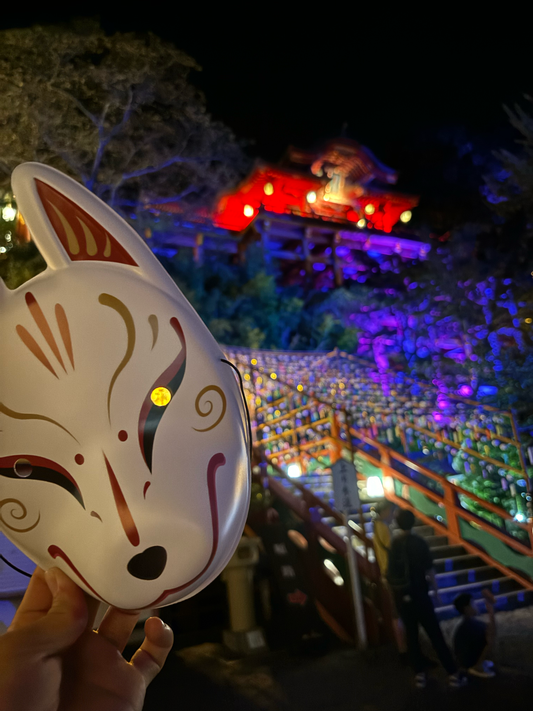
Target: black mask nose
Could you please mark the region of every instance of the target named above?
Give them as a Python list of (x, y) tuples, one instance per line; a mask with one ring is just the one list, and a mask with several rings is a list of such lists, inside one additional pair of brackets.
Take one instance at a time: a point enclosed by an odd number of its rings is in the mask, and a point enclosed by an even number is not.
[(132, 557), (127, 566), (128, 572), (133, 576), (139, 579), (146, 580), (152, 580), (156, 579), (161, 575), (165, 568), (167, 559), (167, 552), (162, 546), (153, 546)]

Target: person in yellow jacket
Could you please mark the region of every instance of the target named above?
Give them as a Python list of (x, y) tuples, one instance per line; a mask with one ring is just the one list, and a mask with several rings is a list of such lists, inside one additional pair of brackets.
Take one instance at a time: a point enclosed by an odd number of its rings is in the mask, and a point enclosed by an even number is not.
[[(373, 507), (373, 544), (376, 560), (378, 564), (383, 582), (386, 588), (390, 591), (386, 578), (388, 567), (389, 553), (392, 540), (391, 526), (393, 522), (397, 507), (391, 502), (384, 498)], [(394, 630), (397, 646), (401, 655), (404, 656), (407, 650), (404, 630), (394, 605)]]
[(388, 566), (389, 551), (391, 544), (391, 532), (390, 527), (393, 522), (396, 506), (385, 498), (374, 506), (373, 513), (373, 545), (376, 558), (381, 574), (382, 578), (386, 577)]

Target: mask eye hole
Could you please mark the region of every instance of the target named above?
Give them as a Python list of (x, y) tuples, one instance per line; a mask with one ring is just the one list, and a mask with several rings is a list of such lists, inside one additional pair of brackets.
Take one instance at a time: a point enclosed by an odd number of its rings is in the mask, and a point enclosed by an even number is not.
[(16, 461), (13, 466), (16, 475), (21, 478), (27, 478), (32, 474), (33, 468), (31, 464), (27, 459), (21, 458)]
[(156, 387), (151, 393), (150, 398), (153, 403), (157, 406), (161, 407), (165, 406), (170, 402), (172, 395), (169, 389), (165, 387)]

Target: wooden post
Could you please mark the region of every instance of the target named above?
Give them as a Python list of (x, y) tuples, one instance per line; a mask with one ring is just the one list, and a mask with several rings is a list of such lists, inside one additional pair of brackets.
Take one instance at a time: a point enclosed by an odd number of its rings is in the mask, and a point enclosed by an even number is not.
[(446, 480), (443, 479), (442, 484), (444, 491), (444, 499), (448, 531), (451, 538), (456, 542), (460, 542), (462, 537), (461, 534), (458, 519), (456, 512), (456, 506), (455, 493), (453, 489)]

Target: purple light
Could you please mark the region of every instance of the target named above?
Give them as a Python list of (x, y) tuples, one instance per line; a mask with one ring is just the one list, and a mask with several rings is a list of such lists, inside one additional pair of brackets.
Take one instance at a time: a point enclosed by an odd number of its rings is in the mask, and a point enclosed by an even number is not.
[(336, 254), (340, 257), (346, 257), (349, 253), (350, 251), (348, 247), (344, 246), (340, 246), (336, 248)]
[(469, 386), (470, 385), (464, 384), (460, 386), (458, 390), (458, 394), (464, 397), (468, 397), (472, 395), (473, 393), (473, 389)]
[(326, 269), (326, 265), (323, 263), (318, 262), (313, 264), (313, 269), (317, 271), (323, 271)]
[(300, 276), (305, 276), (306, 273), (305, 270), (300, 270)]

